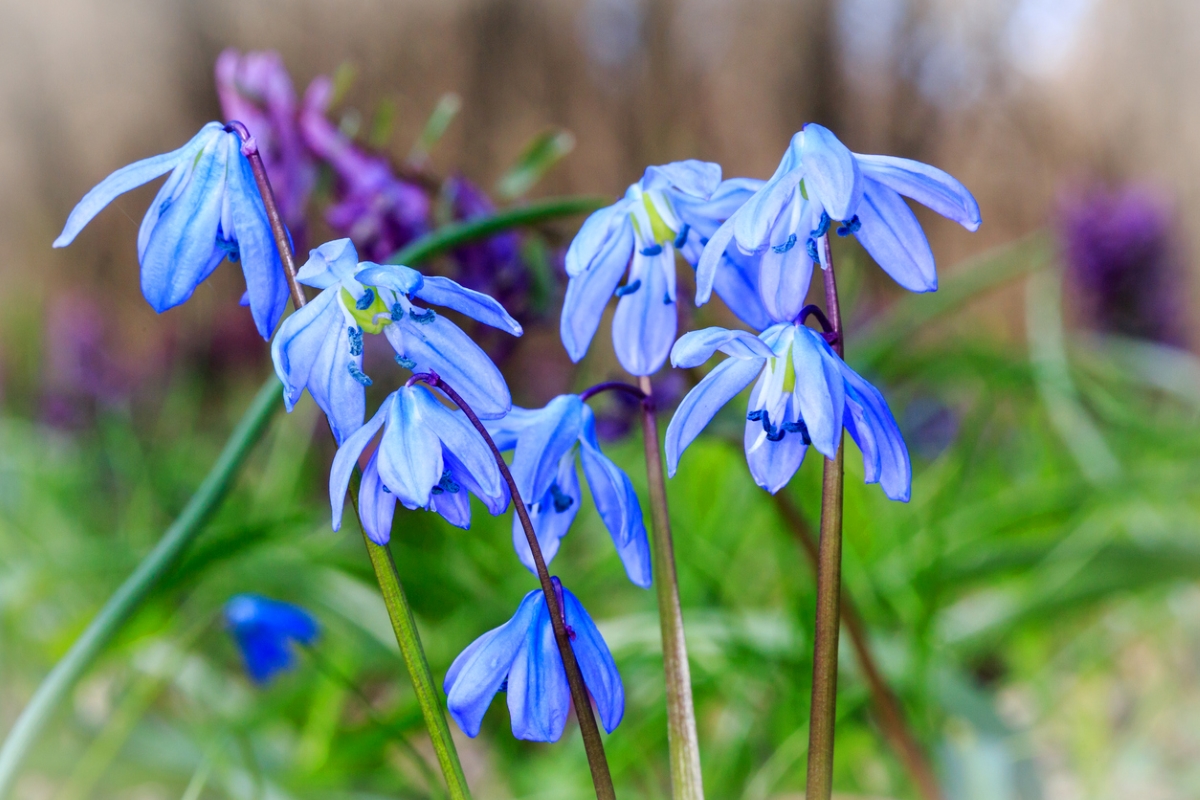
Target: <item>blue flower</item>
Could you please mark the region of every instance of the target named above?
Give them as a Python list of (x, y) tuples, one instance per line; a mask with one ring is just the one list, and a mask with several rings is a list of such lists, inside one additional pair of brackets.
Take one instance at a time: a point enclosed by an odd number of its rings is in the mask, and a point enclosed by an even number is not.
[[(499, 450), (515, 450), (511, 470), (521, 496), (525, 500), (546, 564), (551, 562), (578, 511), (582, 497), (575, 458), (579, 457), (596, 507), (611, 536), (631, 582), (646, 589), (651, 583), (650, 553), (638, 497), (626, 473), (601, 452), (596, 435), (594, 414), (578, 395), (560, 395), (541, 409), (533, 410), (516, 407), (504, 418), (485, 423)], [(531, 571), (535, 571), (533, 558), (519, 518), (514, 513), (512, 535), (519, 559)]]
[[(594, 213), (587, 219), (567, 251), (565, 267), (569, 280), (561, 318), (561, 337), (570, 357), (577, 362), (585, 355), (611, 296), (619, 297), (612, 326), (614, 347), (620, 363), (633, 375), (650, 375), (664, 364), (677, 330), (675, 254), (677, 248), (694, 265), (708, 236), (717, 230), (721, 222), (752, 194), (757, 182), (721, 180), (721, 170), (718, 164), (689, 160), (648, 168), (640, 181), (630, 186), (621, 201)], [(744, 289), (745, 275), (740, 279), (736, 271), (717, 287), (719, 291)], [(628, 271), (625, 285), (618, 285)]]
[(749, 467), (758, 485), (774, 494), (786, 484), (799, 467), (810, 444), (829, 459), (836, 455), (844, 426), (862, 451), (866, 483), (879, 483), (888, 498), (907, 502), (911, 489), (911, 469), (907, 449), (894, 418), (880, 392), (850, 368), (835, 354), (820, 333), (798, 323), (779, 323), (756, 335), (746, 332), (714, 327), (686, 334), (673, 346), (672, 365), (688, 368), (701, 365), (718, 350), (732, 357), (717, 365), (683, 400), (667, 428), (665, 443), (669, 475), (674, 476), (681, 454), (721, 408), (757, 378), (750, 397), (743, 442)]
[(249, 305), (259, 333), (268, 340), (287, 304), (289, 290), (261, 197), (238, 135), (211, 121), (181, 149), (140, 161), (115, 171), (85, 195), (71, 213), (54, 247), (67, 247), (89, 221), (118, 196), (171, 171), (143, 219), (137, 240), (143, 294), (152, 307), (160, 313), (184, 302), (226, 257), (242, 263)]
[(508, 505), (508, 494), (491, 451), (461, 410), (452, 410), (438, 400), (424, 385), (406, 386), (388, 395), (372, 419), (345, 440), (334, 457), (329, 481), (334, 531), (340, 529), (344, 500), (355, 464), (375, 435), (383, 428), (382, 440), (364, 470), (359, 493), (360, 519), (369, 538), (380, 545), (388, 543), (396, 501), (411, 509), (423, 508), (437, 512), (453, 524), (465, 528), (470, 526), (469, 492), (480, 498), (492, 514), (501, 514)]
[(300, 282), (322, 290), (318, 296), (285, 320), (271, 347), (276, 372), (286, 388), (285, 401), (289, 412), (306, 388), (327, 416), (339, 444), (362, 425), (365, 414), (365, 387), (372, 382), (362, 369), (363, 334), (385, 334), (396, 353), (396, 362), (414, 372), (433, 370), (444, 377), (483, 419), (503, 416), (512, 404), (504, 378), (488, 357), (459, 327), (433, 309), (414, 305), (412, 298), (451, 309), (519, 336), (523, 329), (495, 300), (442, 277), (426, 277), (409, 267), (361, 262), (350, 239), (340, 239), (317, 247), (297, 275)]
[(317, 623), (307, 611), (295, 605), (252, 594), (241, 594), (230, 598), (224, 609), (226, 624), (240, 651), (247, 672), (256, 683), (265, 684), (277, 674), (292, 667), (295, 659), (291, 641), (306, 645), (313, 643), (319, 633)]
[[(451, 665), (444, 682), (449, 711), (462, 730), (471, 738), (479, 734), (482, 719), (497, 691), (506, 691), (513, 735), (522, 740), (553, 742), (561, 737), (571, 704), (566, 674), (556, 643), (544, 594), (540, 589), (528, 592), (510, 621), (484, 634), (465, 649)], [(606, 732), (610, 733), (620, 724), (624, 710), (623, 684), (607, 645), (584, 608), (573, 594), (552, 577), (572, 647), (589, 694), (594, 701)]]
[(697, 305), (707, 302), (726, 252), (738, 251), (760, 257), (760, 293), (767, 310), (775, 322), (792, 321), (802, 308), (814, 261), (824, 263), (823, 240), (835, 223), (838, 236), (853, 234), (876, 261), (900, 286), (915, 292), (935, 291), (938, 284), (933, 255), (918, 220), (901, 196), (907, 196), (973, 231), (981, 224), (978, 206), (970, 192), (949, 174), (926, 164), (897, 157), (853, 154), (828, 129), (810, 123), (794, 136), (775, 174), (713, 234), (700, 259), (697, 274)]

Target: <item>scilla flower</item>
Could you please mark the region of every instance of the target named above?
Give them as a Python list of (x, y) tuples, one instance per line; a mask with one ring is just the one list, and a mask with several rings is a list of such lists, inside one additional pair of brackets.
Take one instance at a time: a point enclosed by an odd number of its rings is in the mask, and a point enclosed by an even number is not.
[(350, 239), (340, 239), (317, 247), (297, 275), (299, 282), (322, 290), (318, 296), (285, 320), (271, 346), (275, 370), (286, 388), (284, 397), (289, 412), (306, 388), (326, 414), (339, 444), (362, 425), (365, 414), (365, 387), (372, 382), (362, 371), (363, 334), (385, 334), (396, 353), (396, 362), (412, 371), (436, 371), (463, 396), (481, 418), (502, 417), (512, 405), (509, 391), (499, 371), (483, 351), (455, 324), (431, 308), (414, 305), (412, 299), (446, 307), (519, 336), (523, 329), (495, 300), (442, 277), (426, 277), (409, 267), (361, 262)]
[(289, 669), (294, 663), (293, 642), (307, 645), (312, 643), (318, 635), (318, 624), (307, 611), (295, 605), (252, 594), (242, 594), (232, 597), (226, 604), (224, 612), (227, 627), (236, 642), (248, 674), (256, 683), (264, 684), (280, 672)]
[(782, 306), (802, 304), (814, 262), (824, 262), (822, 240), (834, 225), (839, 236), (854, 235), (881, 267), (904, 288), (917, 292), (936, 291), (937, 279), (933, 255), (920, 224), (901, 196), (906, 196), (973, 231), (981, 224), (978, 206), (970, 192), (949, 174), (926, 164), (897, 157), (853, 154), (827, 128), (811, 123), (794, 136), (775, 174), (711, 236), (698, 265), (696, 303), (707, 303), (724, 254), (734, 248), (745, 254), (760, 254), (760, 289), (764, 303), (775, 318), (793, 317)]
[(243, 145), (237, 134), (212, 121), (181, 149), (123, 166), (87, 193), (71, 213), (54, 247), (67, 247), (89, 221), (118, 196), (171, 171), (171, 176), (162, 186), (141, 223), (138, 238), (138, 254), (141, 267), (141, 288), (146, 299), (158, 313), (183, 303), (226, 257), (241, 264), (247, 287), (247, 300), (260, 335), (269, 339), (289, 298), (284, 273), (268, 222), (266, 212), (247, 159), (243, 148), (255, 148), (253, 139)]
[[(510, 621), (484, 634), (464, 650), (451, 665), (444, 682), (449, 711), (464, 733), (474, 738), (479, 733), (481, 721), (497, 692), (506, 690), (512, 731), (518, 739), (553, 743), (561, 737), (571, 705), (566, 673), (556, 643), (544, 594), (540, 589), (528, 592)], [(612, 733), (624, 716), (623, 684), (608, 647), (579, 600), (556, 579), (552, 578), (576, 659), (588, 691), (594, 701), (606, 732)]]
[(453, 524), (466, 528), (470, 523), (469, 492), (479, 497), (493, 514), (501, 514), (508, 504), (508, 494), (491, 450), (461, 411), (448, 408), (434, 397), (430, 390), (420, 384), (403, 387), (389, 395), (371, 420), (346, 439), (335, 456), (330, 472), (333, 530), (339, 530), (345, 497), (355, 463), (382, 427), (382, 440), (363, 473), (359, 496), (360, 519), (369, 538), (381, 545), (389, 542), (392, 517), (397, 500), (409, 509), (423, 508), (437, 512)]
[[(601, 452), (597, 439), (594, 414), (578, 395), (561, 395), (539, 410), (513, 408), (504, 418), (485, 423), (500, 450), (515, 450), (511, 469), (518, 489), (525, 500), (546, 564), (553, 559), (579, 509), (582, 496), (575, 462), (579, 459), (599, 513), (609, 531), (630, 580), (644, 589), (651, 584), (650, 552), (639, 502), (630, 480), (621, 469)], [(523, 565), (535, 572), (533, 558), (522, 526), (514, 513), (512, 542)]]
[[(754, 191), (746, 181), (722, 183), (720, 165), (692, 160), (648, 168), (640, 181), (630, 186), (621, 201), (594, 213), (587, 219), (567, 251), (565, 267), (569, 280), (561, 318), (561, 338), (571, 358), (577, 362), (585, 355), (610, 297), (619, 297), (612, 327), (615, 352), (621, 364), (633, 375), (651, 375), (664, 364), (677, 330), (675, 253), (678, 248), (693, 265), (699, 257), (703, 240)], [(737, 288), (742, 285), (731, 279), (729, 286)], [(625, 285), (618, 285), (628, 271)]]
[(844, 427), (862, 450), (866, 483), (879, 483), (889, 499), (908, 501), (911, 487), (911, 469), (906, 446), (883, 395), (837, 357), (822, 335), (797, 321), (773, 324), (757, 337), (750, 333), (713, 327), (683, 335), (672, 349), (672, 364), (680, 368), (700, 366), (718, 350), (732, 357), (718, 365), (684, 398), (667, 428), (665, 444), (669, 475), (674, 476), (682, 453), (721, 408), (757, 378), (750, 399), (743, 443), (750, 470), (759, 486), (775, 494), (797, 471), (810, 444), (829, 459), (835, 457)]

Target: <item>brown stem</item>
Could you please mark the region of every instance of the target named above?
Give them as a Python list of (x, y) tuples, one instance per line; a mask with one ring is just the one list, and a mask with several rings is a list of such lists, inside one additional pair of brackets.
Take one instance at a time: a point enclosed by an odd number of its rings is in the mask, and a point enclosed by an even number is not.
[(462, 397), (439, 376), (434, 372), (413, 374), (408, 384), (418, 381), (424, 382), (444, 392), (465, 414), (487, 444), (510, 491), (512, 502), (524, 530), (535, 564), (537, 575), (543, 591), (556, 641), (566, 673), (598, 800), (615, 800), (615, 793), (602, 741), (586, 687), (571, 645), (561, 608), (528, 513), (514, 479), (496, 444), (479, 418)]
[[(944, 800), (933, 770), (921, 745), (909, 727), (901, 704), (886, 682), (871, 650), (865, 626), (847, 590), (843, 586), (841, 597), (841, 619), (854, 648), (856, 657), (867, 683), (881, 730), (920, 793), (925, 800)], [(816, 571), (818, 563), (818, 547), (808, 523), (790, 497), (781, 492), (772, 496), (776, 506)]]

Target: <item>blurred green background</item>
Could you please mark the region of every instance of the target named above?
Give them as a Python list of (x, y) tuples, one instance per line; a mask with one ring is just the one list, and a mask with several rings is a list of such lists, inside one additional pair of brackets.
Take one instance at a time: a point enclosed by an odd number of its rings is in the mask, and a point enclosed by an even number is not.
[[(266, 348), (237, 304), (242, 280), (224, 267), (184, 306), (157, 317), (138, 295), (135, 236), (150, 190), (123, 197), (66, 252), (48, 249), (68, 211), (87, 188), (118, 165), (174, 147), (219, 113), (211, 65), (224, 47), (279, 50), (300, 94), (314, 75), (337, 75), (346, 88), (330, 118), (361, 146), (401, 166), (440, 96), (455, 91), (463, 108), (433, 152), (429, 173), (493, 187), (539, 132), (569, 130), (576, 145), (529, 194), (618, 194), (650, 163), (692, 157), (721, 161), (727, 175), (769, 176), (792, 132), (811, 119), (833, 127), (853, 150), (915, 157), (952, 171), (978, 195), (985, 224), (975, 236), (923, 213), (943, 281), (937, 295), (903, 296), (852, 242), (835, 243), (848, 318), (847, 360), (884, 389), (914, 455), (913, 502), (897, 505), (863, 484), (855, 450), (847, 461), (845, 584), (863, 613), (879, 661), (954, 800), (1174, 799), (1200, 796), (1200, 387), (1190, 254), (1200, 243), (1200, 97), (1194, 39), (1200, 11), (1185, 0), (1125, 4), (1112, 0), (808, 0), (796, 3), (720, 0), (201, 2), (59, 0), (1, 6), (0, 230), (7, 252), (0, 269), (0, 730), (6, 731), (40, 680), (187, 501), (270, 368)], [(220, 513), (54, 718), (15, 791), (21, 800), (430, 797), (430, 747), (355, 525), (331, 533), (325, 480), (333, 448), (309, 400), (274, 421)], [(804, 787), (814, 589), (810, 564), (771, 497), (753, 485), (740, 450), (742, 415), (734, 402), (686, 455), (669, 491), (709, 797), (800, 799)], [(606, 742), (620, 797), (669, 797), (661, 662), (654, 596), (629, 585), (599, 520), (587, 502), (553, 567), (596, 617), (626, 681), (627, 716)], [(391, 545), (437, 678), (478, 634), (505, 621), (534, 582), (511, 554), (509, 516), (492, 519), (477, 505), (470, 532), (423, 512), (399, 513)], [(540, 405), (556, 394), (620, 375), (604, 327), (586, 361), (573, 367), (557, 341), (558, 260), (578, 221), (566, 220), (521, 235), (526, 337), (497, 352), (518, 404)], [(553, 746), (513, 741), (503, 703), (495, 703), (477, 740), (457, 738), (476, 798), (586, 798), (590, 792), (582, 746), (573, 727)], [(218, 615), (227, 597), (246, 590), (305, 604), (323, 624), (317, 653), (265, 690), (248, 683)], [(845, 797), (908, 798), (917, 796), (879, 731), (854, 654), (843, 647), (835, 786)], [(640, 442), (625, 410), (610, 401), (606, 447), (646, 497)], [(816, 526), (820, 463), (811, 456), (785, 492)], [(322, 217), (334, 183), (324, 177), (310, 208), (310, 245), (336, 234)], [(656, 385), (677, 398), (700, 375), (663, 373)], [(683, 320), (692, 327), (730, 322), (717, 302)], [(452, 255), (429, 269), (456, 276), (463, 261)]]

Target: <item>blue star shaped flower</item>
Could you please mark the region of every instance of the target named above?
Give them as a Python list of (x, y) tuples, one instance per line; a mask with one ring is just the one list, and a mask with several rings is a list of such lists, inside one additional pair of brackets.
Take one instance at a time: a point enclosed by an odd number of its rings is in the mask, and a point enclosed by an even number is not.
[(138, 236), (138, 255), (141, 268), (141, 287), (146, 300), (159, 313), (185, 302), (223, 260), (240, 261), (247, 286), (246, 296), (259, 333), (268, 340), (287, 304), (288, 290), (283, 268), (274, 242), (264, 206), (243, 148), (255, 148), (253, 139), (243, 145), (238, 135), (216, 121), (206, 124), (194, 138), (178, 150), (133, 163), (113, 173), (87, 193), (71, 213), (54, 247), (67, 247), (89, 221), (118, 196), (171, 171), (143, 219)]
[(231, 598), (225, 606), (224, 613), (226, 624), (238, 647), (248, 674), (258, 684), (265, 684), (279, 673), (291, 668), (294, 663), (293, 642), (310, 645), (318, 636), (318, 627), (314, 618), (304, 609), (295, 605), (252, 594), (240, 594)]
[(798, 322), (780, 322), (756, 336), (751, 333), (714, 327), (686, 334), (675, 344), (671, 355), (673, 366), (689, 368), (701, 365), (718, 350), (732, 357), (717, 365), (682, 401), (666, 430), (665, 445), (669, 475), (674, 476), (682, 453), (721, 408), (757, 378), (750, 397), (743, 442), (750, 471), (758, 485), (774, 494), (784, 486), (799, 468), (810, 444), (829, 459), (836, 455), (844, 426), (862, 451), (866, 483), (879, 483), (888, 498), (907, 502), (911, 491), (911, 469), (907, 449), (894, 418), (881, 393), (842, 361), (819, 333)]
[(508, 505), (508, 494), (491, 451), (461, 410), (451, 410), (422, 385), (404, 386), (387, 397), (372, 419), (347, 438), (335, 455), (329, 481), (334, 531), (340, 528), (345, 496), (355, 464), (382, 427), (383, 436), (364, 470), (359, 493), (359, 511), (364, 530), (371, 540), (381, 545), (388, 543), (396, 501), (411, 509), (424, 508), (438, 513), (454, 525), (465, 528), (470, 526), (469, 493), (480, 498), (492, 514), (501, 514)]
[(920, 224), (902, 196), (906, 196), (973, 231), (981, 224), (978, 206), (970, 192), (956, 179), (939, 169), (909, 159), (852, 153), (827, 128), (810, 123), (794, 136), (776, 172), (711, 236), (697, 267), (697, 304), (707, 303), (722, 264), (733, 251), (758, 256), (760, 291), (763, 303), (774, 319), (793, 319), (802, 308), (814, 261), (825, 266), (822, 240), (837, 221), (838, 236), (853, 234), (881, 267), (901, 286), (917, 293), (937, 290), (937, 278), (933, 255)]
[[(621, 200), (590, 215), (568, 249), (564, 265), (569, 279), (561, 317), (560, 335), (570, 357), (577, 362), (586, 354), (611, 296), (619, 297), (612, 327), (614, 348), (620, 363), (633, 375), (651, 375), (665, 362), (677, 330), (675, 252), (681, 251), (690, 264), (696, 264), (707, 237), (754, 192), (760, 182), (743, 179), (722, 182), (719, 164), (690, 160), (648, 168), (640, 181), (630, 186)], [(743, 295), (754, 286), (748, 276), (740, 271), (741, 260), (727, 259), (728, 273), (720, 276), (717, 292)], [(748, 296), (736, 305), (751, 314), (753, 300)], [(626, 283), (618, 285), (628, 272)], [(749, 325), (759, 320), (747, 319)]]
[[(518, 739), (553, 743), (561, 737), (571, 705), (566, 673), (556, 644), (544, 593), (539, 589), (528, 593), (509, 622), (484, 634), (464, 650), (451, 665), (444, 682), (449, 711), (464, 733), (474, 738), (479, 732), (482, 719), (497, 692), (506, 690), (512, 731)], [(580, 601), (556, 579), (552, 578), (572, 647), (589, 694), (595, 703), (605, 731), (610, 733), (620, 724), (624, 710), (623, 684), (608, 647)]]
[[(582, 496), (577, 471), (577, 459), (581, 462), (595, 505), (610, 534), (630, 580), (644, 589), (652, 584), (649, 547), (638, 497), (627, 475), (600, 450), (596, 434), (594, 414), (578, 395), (561, 395), (539, 410), (515, 407), (503, 418), (485, 423), (499, 450), (515, 450), (511, 470), (521, 496), (525, 500), (546, 564), (553, 559), (579, 509)], [(534, 561), (521, 523), (514, 513), (512, 537), (519, 559), (531, 572), (535, 572)]]
[(518, 336), (523, 329), (494, 298), (462, 287), (448, 278), (427, 276), (405, 266), (361, 262), (350, 239), (341, 239), (317, 247), (296, 276), (301, 283), (323, 290), (319, 295), (285, 320), (271, 347), (275, 371), (286, 388), (284, 398), (289, 412), (306, 388), (327, 416), (339, 444), (362, 425), (365, 414), (365, 387), (372, 382), (362, 369), (363, 334), (385, 334), (396, 353), (396, 362), (414, 372), (433, 370), (445, 377), (483, 419), (503, 416), (511, 406), (511, 396), (502, 375), (485, 353), (459, 327), (433, 309), (413, 304), (413, 299), (449, 308)]

